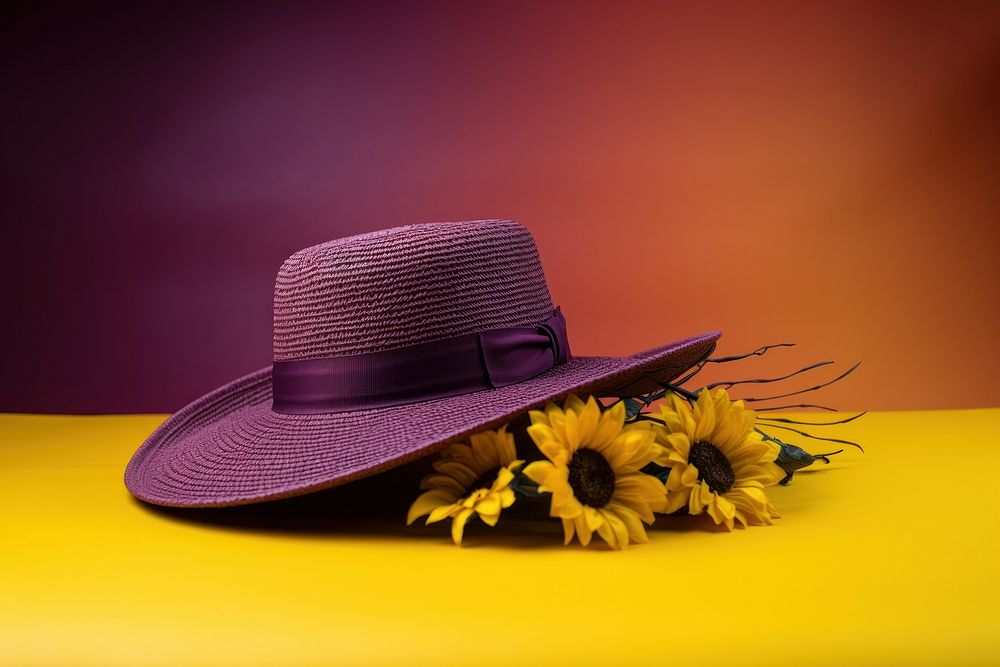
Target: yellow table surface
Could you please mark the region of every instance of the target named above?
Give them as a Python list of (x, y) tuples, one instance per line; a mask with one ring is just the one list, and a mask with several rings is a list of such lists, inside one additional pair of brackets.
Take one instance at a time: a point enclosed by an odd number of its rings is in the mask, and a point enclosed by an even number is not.
[(837, 432), (865, 443), (868, 454), (847, 453), (771, 494), (783, 517), (775, 526), (726, 533), (707, 530), (700, 517), (671, 517), (659, 520), (648, 543), (621, 552), (561, 546), (558, 522), (504, 521), (494, 530), (471, 525), (464, 548), (451, 546), (445, 526), (403, 528), (404, 504), (393, 517), (352, 518), (337, 493), (318, 494), (315, 500), (231, 510), (156, 511), (132, 499), (122, 483), (123, 469), (135, 448), (164, 416), (0, 416), (0, 665), (363, 664), (511, 665), (580, 664), (726, 665), (1000, 664), (1000, 539), (1000, 409), (871, 414)]

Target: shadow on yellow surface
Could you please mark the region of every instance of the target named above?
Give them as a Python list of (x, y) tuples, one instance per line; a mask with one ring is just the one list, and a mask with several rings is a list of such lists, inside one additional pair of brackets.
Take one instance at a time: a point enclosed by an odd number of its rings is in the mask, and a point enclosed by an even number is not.
[[(230, 507), (190, 509), (158, 506), (131, 499), (138, 507), (168, 520), (239, 532), (336, 538), (375, 537), (439, 542), (450, 540), (449, 521), (426, 525), (422, 518), (409, 527), (405, 523), (406, 509), (419, 493), (420, 480), (432, 471), (429, 458), (339, 487), (271, 502)], [(507, 510), (498, 526), (490, 528), (474, 520), (470, 521), (462, 547), (466, 549), (481, 546), (546, 549), (583, 548), (578, 544), (562, 546), (562, 525), (548, 516), (549, 498), (529, 498), (520, 496), (515, 509)], [(729, 532), (723, 527), (714, 525), (706, 516), (694, 517), (678, 515), (659, 517), (656, 523), (647, 529), (651, 532)], [(823, 472), (818, 466), (795, 474), (801, 480)], [(607, 548), (596, 536), (590, 550)]]

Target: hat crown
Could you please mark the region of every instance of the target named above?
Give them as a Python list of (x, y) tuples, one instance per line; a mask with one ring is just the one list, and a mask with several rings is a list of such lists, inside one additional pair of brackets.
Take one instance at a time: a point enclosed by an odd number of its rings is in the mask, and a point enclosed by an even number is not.
[(354, 355), (401, 347), (485, 330), (537, 324), (552, 314), (553, 306), (534, 240), (525, 227), (507, 219), (463, 222), (414, 224), (338, 239), (300, 250), (288, 258), (279, 269), (275, 285), (273, 354), (275, 361)]

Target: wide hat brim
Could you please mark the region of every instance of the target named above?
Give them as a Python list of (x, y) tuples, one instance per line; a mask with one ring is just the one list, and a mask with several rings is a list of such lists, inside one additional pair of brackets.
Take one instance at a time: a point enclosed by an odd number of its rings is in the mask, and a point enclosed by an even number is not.
[(656, 390), (658, 382), (669, 382), (712, 353), (721, 332), (711, 332), (623, 357), (577, 357), (527, 381), (485, 391), (379, 409), (325, 414), (282, 414), (271, 410), (271, 366), (261, 369), (202, 396), (167, 419), (134, 454), (125, 471), (125, 484), (136, 498), (158, 505), (181, 507), (215, 507), (247, 504), (310, 493), (372, 475), (437, 452), (449, 443), (482, 429), (495, 428), (531, 409), (569, 394), (632, 395)]

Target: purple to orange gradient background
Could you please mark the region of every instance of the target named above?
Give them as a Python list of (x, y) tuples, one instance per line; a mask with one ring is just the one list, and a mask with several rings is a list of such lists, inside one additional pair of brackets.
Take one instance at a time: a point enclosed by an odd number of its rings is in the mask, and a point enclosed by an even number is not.
[(730, 378), (781, 372), (818, 358), (865, 362), (854, 378), (829, 390), (824, 400), (842, 408), (890, 409), (1000, 405), (1000, 374), (997, 252), (1000, 248), (1000, 5), (993, 3), (739, 3), (566, 3), (254, 4), (43, 9), (34, 4), (3, 10), (1, 126), (5, 288), (4, 349), (0, 411), (169, 411), (230, 378), (269, 363), (271, 283), (280, 261), (295, 249), (343, 235), (416, 221), (511, 217), (536, 234), (554, 298), (567, 315), (575, 353), (623, 354), (703, 330), (722, 328), (724, 354), (791, 339), (802, 347), (748, 362)]

